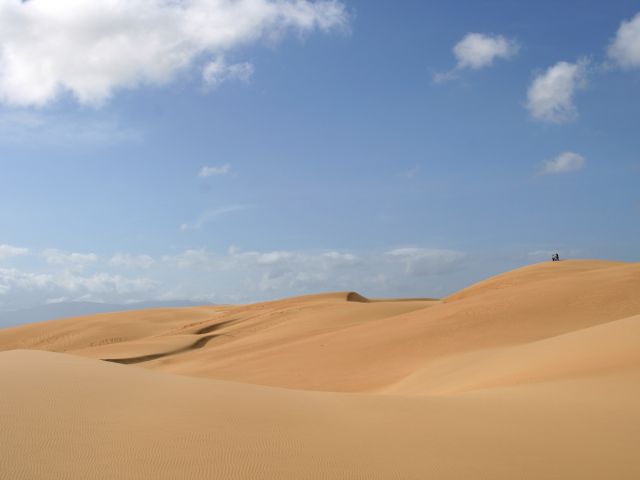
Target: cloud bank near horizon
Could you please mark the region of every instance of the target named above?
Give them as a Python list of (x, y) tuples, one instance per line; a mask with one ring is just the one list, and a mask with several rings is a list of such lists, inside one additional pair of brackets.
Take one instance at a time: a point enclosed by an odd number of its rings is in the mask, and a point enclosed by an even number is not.
[(361, 290), (364, 294), (383, 295), (415, 295), (430, 296), (442, 294), (446, 285), (451, 285), (451, 276), (464, 270), (468, 255), (463, 252), (442, 248), (406, 247), (377, 251), (356, 252), (331, 250), (317, 251), (246, 251), (233, 246), (223, 253), (202, 249), (188, 249), (178, 253), (154, 257), (146, 254), (116, 253), (111, 256), (101, 256), (91, 252), (70, 252), (52, 248), (39, 251), (8, 245), (0, 245), (0, 251), (5, 253), (0, 260), (0, 311), (64, 301), (83, 301), (121, 303), (156, 300), (191, 300), (218, 303), (248, 302), (330, 290)]

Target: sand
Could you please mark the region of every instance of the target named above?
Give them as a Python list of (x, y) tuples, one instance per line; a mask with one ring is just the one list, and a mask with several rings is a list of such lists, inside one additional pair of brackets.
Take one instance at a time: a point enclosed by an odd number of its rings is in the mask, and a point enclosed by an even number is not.
[(640, 264), (584, 260), (538, 264), (499, 275), (440, 300), (372, 301), (351, 292), (314, 295), (252, 305), (148, 310), (60, 320), (0, 330), (0, 479), (31, 478), (374, 479), (493, 479), (640, 478), (640, 404)]

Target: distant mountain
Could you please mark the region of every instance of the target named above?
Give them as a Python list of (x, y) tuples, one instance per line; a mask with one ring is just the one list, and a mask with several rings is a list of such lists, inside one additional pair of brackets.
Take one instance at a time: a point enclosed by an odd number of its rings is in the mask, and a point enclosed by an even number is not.
[(80, 316), (121, 311), (139, 310), (153, 308), (167, 308), (197, 306), (205, 304), (207, 302), (179, 301), (153, 301), (128, 304), (113, 304), (89, 302), (65, 302), (43, 305), (25, 309), (4, 312), (0, 312), (0, 328), (22, 324), (76, 316)]

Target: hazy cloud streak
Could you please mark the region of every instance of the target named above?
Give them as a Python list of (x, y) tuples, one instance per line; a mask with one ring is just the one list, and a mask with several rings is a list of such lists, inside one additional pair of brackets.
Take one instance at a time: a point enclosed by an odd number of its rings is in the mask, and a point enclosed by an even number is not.
[(230, 205), (209, 210), (200, 215), (194, 223), (185, 223), (180, 226), (180, 231), (188, 231), (199, 230), (208, 223), (212, 222), (219, 217), (229, 213), (245, 210), (252, 207), (249, 205)]
[(553, 158), (545, 162), (541, 171), (542, 174), (554, 174), (572, 172), (580, 170), (585, 167), (586, 161), (582, 155), (572, 152), (564, 152)]

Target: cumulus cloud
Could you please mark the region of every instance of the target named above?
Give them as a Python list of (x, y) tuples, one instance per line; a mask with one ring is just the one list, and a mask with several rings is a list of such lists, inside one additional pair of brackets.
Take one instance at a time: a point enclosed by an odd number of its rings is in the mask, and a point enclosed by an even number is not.
[(68, 91), (82, 104), (99, 105), (108, 99), (117, 89), (166, 84), (191, 67), (202, 68), (205, 81), (219, 82), (221, 78), (248, 78), (251, 68), (244, 64), (215, 66), (226, 52), (263, 40), (272, 41), (289, 32), (327, 31), (347, 26), (348, 18), (345, 6), (337, 0), (235, 0), (91, 0), (28, 0), (0, 0), (0, 102), (21, 106), (43, 106)]
[(88, 299), (91, 294), (96, 295), (90, 298), (98, 298), (97, 295), (114, 294), (127, 294), (148, 291), (156, 284), (148, 278), (128, 278), (121, 275), (115, 275), (103, 272), (99, 272), (88, 276), (79, 276), (68, 273), (52, 276), (53, 284), (71, 293), (85, 292), (84, 299)]
[(180, 268), (191, 268), (196, 267), (202, 269), (222, 271), (223, 270), (233, 270), (240, 267), (253, 266), (262, 266), (269, 267), (288, 264), (293, 268), (297, 265), (313, 263), (324, 268), (328, 266), (353, 265), (358, 261), (358, 257), (352, 253), (332, 251), (316, 252), (302, 252), (279, 250), (266, 252), (252, 251), (243, 251), (239, 247), (231, 246), (225, 255), (216, 254), (205, 249), (190, 249), (173, 256), (164, 256), (163, 261)]
[(437, 73), (434, 77), (435, 83), (441, 83), (456, 78), (461, 70), (466, 69), (471, 69), (475, 70), (491, 66), (498, 59), (510, 59), (516, 56), (519, 51), (519, 45), (514, 39), (510, 39), (500, 35), (496, 35), (477, 33), (469, 33), (452, 48), (457, 61), (456, 67), (451, 71)]
[(572, 172), (580, 170), (585, 167), (586, 161), (582, 155), (572, 152), (563, 152), (554, 158), (546, 161), (543, 166), (541, 172), (543, 174), (554, 174)]
[(0, 244), (0, 261), (13, 257), (25, 255), (29, 253), (29, 249), (5, 244)]
[(109, 264), (114, 267), (129, 269), (148, 269), (154, 266), (157, 262), (151, 256), (144, 254), (137, 254), (137, 255), (121, 253), (117, 253), (110, 258)]
[(371, 251), (316, 250), (246, 250), (233, 246), (226, 251), (218, 252), (203, 248), (193, 248), (157, 258), (144, 254), (118, 253), (104, 259), (94, 254), (80, 254), (58, 249), (48, 249), (45, 254), (29, 256), (27, 265), (21, 261), (21, 269), (0, 267), (0, 311), (45, 304), (56, 301), (87, 301), (117, 303), (158, 300), (188, 300), (218, 303), (257, 301), (325, 291), (358, 291), (369, 296), (437, 296), (461, 284), (459, 277), (468, 265), (466, 253), (447, 249), (410, 247)]
[(5, 295), (14, 289), (31, 290), (48, 286), (52, 280), (51, 276), (47, 274), (39, 273), (23, 272), (14, 268), (0, 268), (0, 295)]
[(588, 62), (580, 59), (577, 63), (559, 62), (536, 77), (528, 89), (526, 106), (534, 119), (555, 123), (564, 123), (574, 120), (577, 116), (577, 110), (574, 104), (574, 98), (575, 92), (586, 84), (586, 78)]
[(181, 231), (190, 231), (199, 230), (207, 224), (224, 215), (230, 213), (245, 210), (252, 207), (248, 205), (229, 205), (209, 210), (203, 213), (192, 223), (185, 223), (179, 226)]
[(613, 41), (610, 45), (608, 51), (608, 56), (620, 67), (629, 69), (634, 68), (640, 68), (640, 12), (628, 21), (623, 21), (620, 26)]
[[(162, 262), (169, 266), (189, 273), (191, 278), (225, 279), (225, 289), (234, 284), (236, 292), (244, 292), (247, 296), (244, 300), (265, 297), (274, 297), (330, 290), (360, 290), (384, 295), (401, 294), (409, 295), (424, 294), (433, 294), (444, 286), (444, 279), (462, 267), (467, 254), (451, 250), (411, 247), (380, 252), (308, 251), (243, 251), (236, 246), (224, 254), (218, 254), (205, 249), (192, 249), (173, 255), (163, 257)], [(211, 286), (215, 281), (211, 280), (201, 284)], [(203, 296), (215, 302), (214, 297)]]
[(60, 266), (70, 270), (81, 270), (97, 262), (98, 258), (96, 254), (92, 253), (85, 253), (67, 252), (56, 249), (47, 249), (42, 252), (42, 255), (48, 264), (53, 265)]
[(114, 301), (125, 301), (136, 295), (142, 298), (155, 292), (156, 284), (153, 280), (146, 278), (128, 278), (121, 275), (98, 272), (88, 275), (79, 275), (66, 270), (52, 273), (32, 272), (15, 269), (0, 268), (0, 303), (4, 309), (21, 308), (44, 304), (52, 298), (61, 298), (71, 301), (95, 301), (99, 302)]
[(253, 292), (254, 297), (284, 292), (299, 293), (303, 291), (324, 290), (329, 284), (335, 289), (350, 289), (354, 288), (351, 276), (355, 276), (355, 272), (347, 273), (345, 269), (358, 265), (361, 259), (352, 253), (332, 251), (311, 252), (289, 251), (284, 250), (263, 252), (255, 251), (243, 251), (234, 246), (224, 255), (214, 253), (204, 249), (188, 250), (174, 256), (164, 256), (163, 261), (170, 265), (184, 270), (210, 272), (218, 276), (229, 278), (236, 277), (236, 285), (246, 292)]
[(228, 162), (223, 165), (219, 166), (203, 166), (198, 175), (198, 176), (204, 178), (212, 176), (218, 176), (225, 175), (229, 173), (231, 169), (231, 166)]
[(490, 35), (478, 33), (469, 33), (460, 41), (453, 48), (454, 55), (456, 56), (458, 68), (465, 68), (478, 69), (491, 66), (496, 59), (509, 59), (515, 56), (519, 50), (519, 45), (515, 40), (499, 35)]

